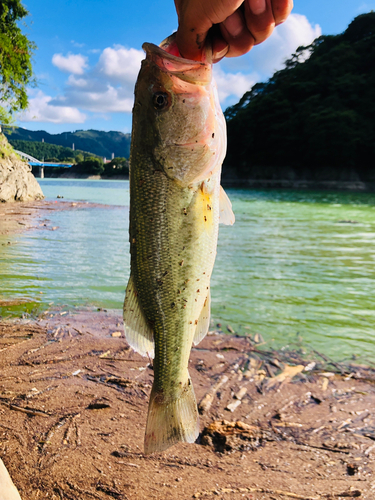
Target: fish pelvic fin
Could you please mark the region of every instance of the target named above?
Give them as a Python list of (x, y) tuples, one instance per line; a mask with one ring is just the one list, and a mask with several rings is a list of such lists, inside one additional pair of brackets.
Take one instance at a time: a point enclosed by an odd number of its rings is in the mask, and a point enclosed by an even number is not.
[(232, 209), (232, 204), (228, 196), (225, 192), (221, 185), (220, 187), (219, 204), (219, 222), (225, 225), (233, 225), (235, 221), (235, 216)]
[(208, 293), (198, 320), (193, 340), (193, 344), (196, 345), (201, 342), (208, 332), (210, 321), (211, 297), (210, 289), (209, 288)]
[(134, 280), (131, 274), (127, 287), (124, 304), (123, 313), (125, 335), (128, 343), (134, 350), (144, 356), (154, 357), (154, 337), (152, 328), (150, 327), (142, 310), (134, 283)]
[(150, 398), (144, 444), (144, 449), (146, 455), (154, 452), (160, 452), (179, 442), (194, 443), (199, 435), (199, 419), (196, 400), (190, 376), (180, 395), (173, 399), (166, 399), (161, 391), (152, 390)]

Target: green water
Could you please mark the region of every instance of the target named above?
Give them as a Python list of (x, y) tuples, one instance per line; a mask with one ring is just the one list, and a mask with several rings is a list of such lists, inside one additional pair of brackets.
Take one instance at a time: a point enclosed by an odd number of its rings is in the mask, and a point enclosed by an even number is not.
[[(237, 220), (233, 227), (221, 226), (216, 264), (212, 280), (212, 316), (215, 323), (221, 322), (224, 330), (229, 323), (239, 333), (260, 333), (269, 343), (273, 338), (277, 347), (302, 341), (305, 346), (314, 348), (337, 359), (349, 358), (354, 354), (363, 359), (375, 361), (375, 194), (245, 190), (228, 190)], [(9, 298), (21, 297), (30, 300), (30, 304), (16, 307), (18, 311), (45, 307), (52, 302), (56, 305), (79, 306), (93, 305), (99, 307), (121, 309), (129, 273), (128, 214), (129, 193), (127, 181), (101, 181), (45, 179), (40, 182), (47, 199), (54, 199), (61, 194), (65, 200), (83, 200), (112, 206), (58, 211), (47, 214), (48, 221), (35, 220), (35, 225), (47, 223), (47, 230), (41, 226), (30, 232), (0, 239), (0, 268), (1, 296)], [(0, 309), (3, 316), (15, 308)]]

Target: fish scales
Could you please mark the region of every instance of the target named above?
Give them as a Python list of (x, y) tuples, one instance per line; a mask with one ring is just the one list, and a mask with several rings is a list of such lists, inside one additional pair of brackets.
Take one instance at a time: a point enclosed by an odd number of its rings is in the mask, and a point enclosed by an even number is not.
[[(199, 433), (197, 405), (188, 371), (188, 363), (192, 344), (200, 341), (208, 331), (210, 308), (210, 279), (215, 259), (220, 214), (231, 217), (230, 203), (220, 187), (221, 164), (225, 151), (225, 124), (209, 72), (210, 64), (184, 60), (150, 44), (145, 44), (146, 55), (136, 84), (130, 165), (130, 229), (131, 275), (128, 284), (124, 306), (125, 333), (130, 345), (141, 354), (153, 357), (154, 381), (151, 393), (145, 437), (145, 453), (160, 451), (179, 441), (194, 442)], [(163, 43), (163, 49), (173, 49), (173, 37)], [(224, 210), (220, 205), (220, 200), (224, 201)]]

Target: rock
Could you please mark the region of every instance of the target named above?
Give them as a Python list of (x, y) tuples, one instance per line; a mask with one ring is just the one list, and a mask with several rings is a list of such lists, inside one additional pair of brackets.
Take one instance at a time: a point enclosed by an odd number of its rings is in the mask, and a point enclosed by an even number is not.
[(4, 135), (0, 134), (0, 202), (26, 201), (39, 200), (44, 198), (43, 192), (31, 171), (31, 167), (27, 163), (23, 161), (15, 154), (13, 149), (9, 144)]

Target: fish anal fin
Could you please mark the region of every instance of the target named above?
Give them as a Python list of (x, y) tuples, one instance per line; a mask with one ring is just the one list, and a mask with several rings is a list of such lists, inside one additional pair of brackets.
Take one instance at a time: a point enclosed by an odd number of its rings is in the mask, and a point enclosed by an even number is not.
[(199, 435), (199, 418), (196, 400), (192, 384), (189, 377), (187, 381), (183, 386), (181, 393), (174, 398), (166, 400), (162, 391), (155, 391), (153, 387), (150, 397), (144, 445), (145, 454), (162, 451), (179, 442), (194, 443)]
[(219, 206), (219, 222), (226, 225), (233, 225), (235, 221), (235, 216), (233, 212), (231, 202), (229, 198), (222, 187), (220, 185)]
[(193, 340), (193, 344), (196, 345), (200, 343), (206, 335), (208, 331), (210, 322), (211, 297), (210, 288), (208, 293), (198, 320)]
[(148, 324), (140, 304), (134, 283), (134, 280), (131, 274), (127, 287), (124, 304), (123, 313), (125, 335), (128, 343), (134, 350), (144, 356), (154, 357), (154, 341), (153, 330)]

